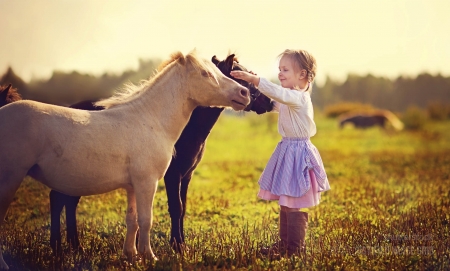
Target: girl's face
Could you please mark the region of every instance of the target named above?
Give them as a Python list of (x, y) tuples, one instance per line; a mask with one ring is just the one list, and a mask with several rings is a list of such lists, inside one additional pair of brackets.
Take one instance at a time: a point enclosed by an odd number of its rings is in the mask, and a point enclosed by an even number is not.
[(305, 86), (305, 75), (304, 77), (305, 70), (297, 71), (294, 68), (294, 64), (292, 60), (288, 57), (287, 56), (283, 56), (280, 60), (279, 65), (279, 71), (278, 78), (280, 81), (282, 87), (287, 88), (293, 89), (297, 87), (304, 88)]

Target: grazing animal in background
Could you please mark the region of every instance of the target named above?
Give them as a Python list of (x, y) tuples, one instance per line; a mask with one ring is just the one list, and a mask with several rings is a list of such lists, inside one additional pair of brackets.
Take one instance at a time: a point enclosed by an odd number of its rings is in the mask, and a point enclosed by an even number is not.
[[(162, 65), (158, 73), (149, 81), (136, 88), (129, 88), (127, 92), (96, 103), (107, 109), (99, 111), (85, 111), (31, 101), (18, 101), (0, 108), (0, 122), (2, 126), (0, 130), (0, 188), (0, 226), (4, 221), (7, 210), (24, 177), (28, 175), (53, 189), (69, 195), (89, 195), (105, 193), (120, 188), (126, 189), (128, 202), (126, 218), (127, 230), (124, 243), (123, 253), (133, 262), (138, 251), (145, 259), (155, 259), (150, 243), (150, 232), (153, 214), (153, 202), (158, 182), (164, 175), (170, 163), (175, 143), (180, 136), (196, 106), (229, 106), (236, 110), (243, 110), (250, 102), (248, 90), (236, 82), (225, 76), (209, 61), (200, 59), (193, 53), (186, 55), (176, 53)], [(5, 261), (0, 247), (0, 269), (9, 269)], [(136, 233), (140, 229), (138, 250), (136, 248)]]
[(352, 113), (344, 114), (339, 117), (339, 123), (341, 130), (346, 124), (350, 123), (353, 124), (355, 128), (359, 128), (364, 129), (375, 126), (379, 126), (386, 129), (387, 124), (390, 124), (395, 130), (399, 131), (403, 129), (404, 127), (403, 123), (391, 112), (387, 110), (378, 110), (372, 113)]

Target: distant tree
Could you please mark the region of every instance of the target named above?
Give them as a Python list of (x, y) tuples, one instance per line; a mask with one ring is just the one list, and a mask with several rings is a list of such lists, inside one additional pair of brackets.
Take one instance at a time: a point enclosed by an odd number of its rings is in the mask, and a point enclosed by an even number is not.
[(336, 100), (336, 96), (333, 92), (338, 84), (332, 80), (328, 75), (325, 82), (325, 84), (321, 87), (319, 87), (315, 84), (314, 83), (313, 90), (311, 97), (313, 104), (317, 107), (322, 109), (327, 105), (333, 104), (337, 102)]
[(410, 78), (401, 76), (394, 80), (381, 77), (377, 77), (369, 74), (365, 76), (361, 76), (349, 74), (346, 80), (341, 84), (336, 84), (329, 77), (323, 87), (316, 87), (312, 97), (315, 104), (323, 108), (329, 105), (344, 102), (353, 102), (358, 103), (371, 104), (377, 107), (391, 110), (395, 112), (402, 112), (412, 105), (422, 108), (426, 107), (430, 101), (441, 101), (446, 103), (450, 103), (450, 78), (444, 77), (440, 75), (434, 76), (425, 73), (419, 75), (415, 78)]

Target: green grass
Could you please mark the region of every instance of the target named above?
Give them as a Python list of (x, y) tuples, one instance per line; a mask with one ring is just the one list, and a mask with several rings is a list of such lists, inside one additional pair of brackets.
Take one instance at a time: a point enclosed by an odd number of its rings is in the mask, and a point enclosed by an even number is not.
[(277, 234), (278, 203), (258, 200), (256, 196), (258, 189), (257, 180), (280, 138), (276, 131), (276, 119), (270, 114), (262, 115), (248, 114), (244, 116), (223, 115), (211, 133), (204, 158), (195, 173), (188, 192), (188, 208), (185, 223), (188, 252), (182, 257), (173, 252), (168, 243), (170, 221), (163, 180), (159, 185), (154, 205), (154, 224), (151, 234), (153, 250), (160, 260), (155, 263), (139, 262), (131, 266), (120, 256), (125, 232), (124, 216), (126, 205), (125, 193), (121, 190), (98, 196), (82, 197), (78, 211), (80, 233), (85, 252), (65, 251), (61, 258), (53, 258), (49, 245), (49, 215), (48, 188), (28, 178), (23, 182), (11, 206), (1, 234), (5, 259), (13, 270), (124, 270), (213, 270), (217, 269), (236, 270), (443, 270), (450, 266), (450, 233), (449, 228), (450, 212), (450, 127), (449, 122), (428, 122), (423, 130), (395, 132), (378, 129), (358, 130), (349, 127), (339, 130), (336, 120), (317, 116), (318, 134), (311, 139), (322, 155), (332, 189), (322, 195), (321, 205), (311, 208), (307, 241), (307, 251), (299, 257), (272, 260), (258, 254), (259, 246), (274, 242)]

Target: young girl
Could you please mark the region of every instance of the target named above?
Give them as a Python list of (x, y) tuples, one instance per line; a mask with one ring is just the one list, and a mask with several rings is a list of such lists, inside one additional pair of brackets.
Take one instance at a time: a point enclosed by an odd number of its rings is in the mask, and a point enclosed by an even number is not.
[(311, 142), (310, 137), (316, 135), (316, 127), (313, 117), (313, 108), (310, 95), (316, 71), (316, 62), (314, 57), (304, 50), (286, 50), (280, 54), (278, 79), (280, 80), (281, 86), (274, 84), (263, 78), (259, 78), (256, 74), (239, 71), (232, 71), (231, 76), (250, 82), (257, 86), (262, 93), (274, 100), (274, 111), (279, 112), (278, 123), (278, 130), (282, 137), (270, 159), (259, 180), (260, 190), (257, 197), (267, 200), (278, 200), (280, 206), (279, 227), (280, 242), (274, 244), (266, 250), (284, 254), (286, 252), (290, 256), (304, 249), (306, 232), (308, 223), (308, 214), (300, 209), (319, 205), (320, 193), (330, 189), (327, 177), (319, 152)]

